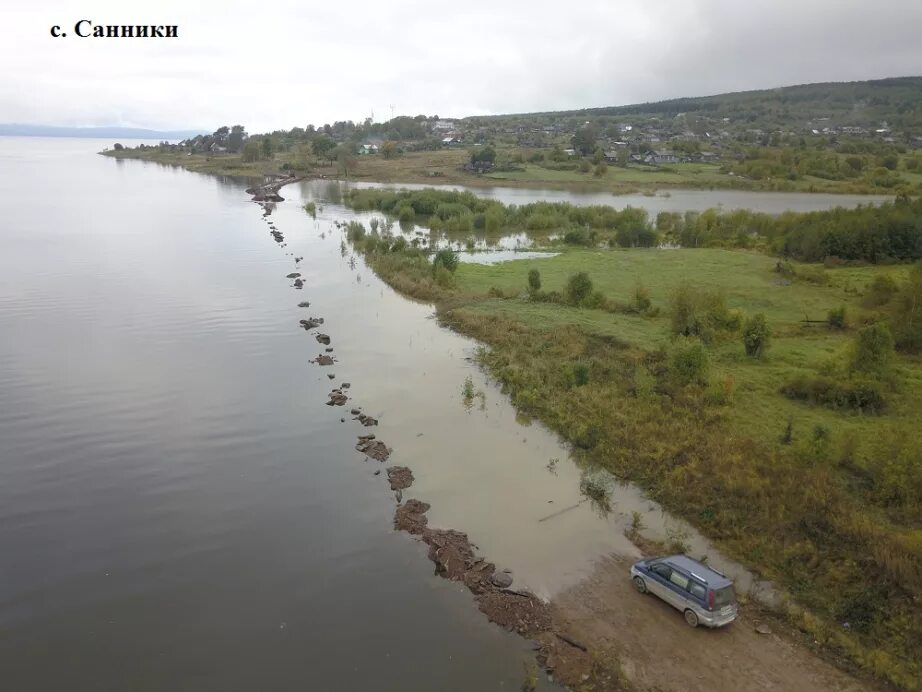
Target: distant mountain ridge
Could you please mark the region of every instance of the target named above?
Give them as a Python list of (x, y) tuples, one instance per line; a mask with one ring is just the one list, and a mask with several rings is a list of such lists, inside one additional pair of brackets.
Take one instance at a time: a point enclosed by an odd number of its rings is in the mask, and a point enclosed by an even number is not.
[(90, 138), (137, 139), (170, 140), (183, 140), (206, 132), (203, 130), (157, 130), (140, 128), (118, 127), (64, 127), (40, 125), (14, 124), (0, 124), (0, 136), (66, 137)]

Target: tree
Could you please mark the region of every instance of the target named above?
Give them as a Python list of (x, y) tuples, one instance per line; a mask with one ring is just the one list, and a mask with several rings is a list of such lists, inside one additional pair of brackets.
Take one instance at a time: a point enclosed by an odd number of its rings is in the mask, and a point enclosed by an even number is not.
[(568, 303), (577, 306), (581, 304), (591, 295), (593, 288), (592, 281), (586, 272), (579, 272), (569, 277), (566, 288), (566, 295)]
[(336, 160), (342, 173), (347, 174), (353, 170), (355, 161), (354, 153), (351, 147), (345, 144), (340, 144), (335, 147), (332, 153)]
[(242, 156), (242, 160), (245, 162), (252, 162), (260, 160), (262, 156), (262, 149), (258, 140), (256, 139), (249, 139), (243, 147)]
[(768, 347), (770, 339), (771, 331), (768, 325), (764, 314), (758, 313), (746, 321), (743, 331), (743, 341), (746, 354), (751, 357), (756, 358), (761, 358), (764, 354)]
[(124, 146), (120, 143), (115, 143), (113, 147), (115, 151), (120, 151), (124, 149)]
[(702, 342), (695, 338), (680, 337), (671, 359), (671, 368), (673, 376), (679, 384), (685, 385), (694, 384), (706, 385), (708, 380), (709, 360), (707, 350)]
[(273, 143), (270, 136), (264, 136), (262, 139), (262, 150), (264, 157), (268, 159), (271, 158), (274, 150)]
[(392, 159), (398, 155), (398, 148), (396, 143), (392, 140), (385, 140), (380, 147), (380, 151), (384, 159)]
[(541, 286), (541, 282), (540, 273), (538, 269), (533, 268), (528, 271), (528, 286), (530, 292), (534, 293), (540, 290)]
[(594, 151), (597, 145), (598, 136), (598, 129), (593, 123), (588, 123), (577, 130), (572, 139), (572, 145), (575, 150), (583, 155), (589, 155)]
[(336, 147), (336, 143), (329, 137), (324, 135), (319, 135), (314, 138), (311, 143), (312, 149), (315, 155), (319, 158), (325, 158), (329, 160), (331, 164), (335, 160), (335, 156), (329, 156), (332, 150)]
[(247, 136), (243, 125), (234, 125), (231, 129), (227, 139), (226, 149), (232, 153), (237, 153), (241, 151), (245, 140)]
[(472, 150), (470, 159), (471, 163), (475, 164), (479, 162), (487, 163), (491, 164), (495, 162), (496, 154), (494, 147), (487, 145), (489, 146), (479, 147)]
[(879, 376), (885, 374), (892, 359), (894, 348), (894, 341), (889, 328), (886, 324), (879, 322), (859, 330), (851, 347), (849, 358), (849, 366), (854, 371), (866, 374)]

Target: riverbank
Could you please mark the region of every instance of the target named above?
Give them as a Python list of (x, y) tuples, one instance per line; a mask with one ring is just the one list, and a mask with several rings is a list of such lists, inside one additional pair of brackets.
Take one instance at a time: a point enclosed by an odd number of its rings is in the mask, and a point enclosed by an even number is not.
[[(791, 278), (779, 277), (774, 259), (758, 253), (720, 250), (570, 250), (556, 257), (489, 266), (460, 263), (454, 271), (433, 271), (430, 260), (411, 251), (393, 253), (353, 232), (352, 237), (378, 275), (402, 293), (436, 303), (442, 322), (487, 345), (480, 362), (502, 383), (521, 412), (538, 418), (571, 442), (587, 463), (639, 483), (656, 499), (689, 520), (731, 554), (791, 592), (795, 600), (775, 606), (780, 614), (839, 657), (847, 658), (895, 684), (912, 690), (920, 676), (913, 653), (918, 625), (919, 558), (910, 504), (894, 505), (883, 469), (901, 457), (903, 472), (912, 474), (912, 433), (922, 401), (922, 369), (916, 359), (900, 357), (894, 367), (899, 384), (886, 388), (887, 412), (869, 415), (801, 403), (778, 393), (784, 384), (830, 371), (848, 351), (859, 326), (875, 318), (876, 310), (868, 308), (869, 286), (881, 275), (903, 283), (908, 267), (825, 268), (808, 265), (793, 268)], [(681, 356), (671, 336), (671, 296), (682, 285), (689, 292), (714, 289), (726, 296), (727, 309), (767, 314), (774, 340), (763, 359), (746, 358), (738, 336), (719, 336), (706, 347), (707, 373), (701, 380), (681, 383), (674, 378)], [(601, 303), (617, 307), (573, 307), (557, 297), (567, 295), (567, 277), (586, 270)], [(829, 328), (824, 317), (845, 305), (849, 319), (845, 328)], [(528, 270), (538, 270), (542, 300), (528, 290)]]
[[(392, 158), (377, 155), (355, 156), (344, 162), (330, 161), (293, 151), (279, 152), (266, 159), (244, 162), (239, 154), (193, 154), (146, 147), (119, 150), (109, 149), (99, 153), (113, 158), (143, 160), (216, 175), (245, 176), (281, 175), (293, 172), (310, 177), (364, 182), (434, 185), (461, 185), (475, 188), (502, 187), (562, 190), (624, 194), (678, 189), (717, 190), (722, 189), (761, 192), (792, 192), (842, 194), (892, 194), (894, 190), (853, 181), (836, 181), (808, 176), (796, 181), (778, 179), (756, 180), (726, 173), (717, 164), (677, 164), (666, 167), (640, 165), (608, 166), (603, 176), (572, 170), (557, 170), (526, 163), (504, 171), (497, 170), (480, 174), (465, 171), (463, 167), (470, 155), (466, 149), (452, 148), (432, 151), (408, 152)], [(922, 176), (917, 177), (907, 181), (911, 185), (922, 181)]]

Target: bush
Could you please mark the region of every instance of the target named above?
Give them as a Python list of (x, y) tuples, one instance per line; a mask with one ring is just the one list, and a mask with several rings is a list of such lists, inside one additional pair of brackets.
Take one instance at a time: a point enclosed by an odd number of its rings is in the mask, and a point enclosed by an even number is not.
[(871, 375), (881, 375), (886, 372), (892, 359), (894, 351), (894, 341), (888, 326), (883, 323), (875, 323), (858, 331), (849, 353), (849, 365), (852, 370)]
[(868, 287), (868, 292), (863, 303), (868, 307), (879, 307), (890, 302), (893, 296), (898, 293), (899, 287), (894, 279), (888, 275), (877, 275)]
[(634, 311), (641, 313), (648, 313), (652, 307), (652, 302), (649, 291), (642, 283), (636, 283), (633, 294), (632, 307)]
[(579, 171), (582, 173), (588, 173), (591, 169), (591, 165), (589, 161), (584, 159), (579, 162)]
[(683, 385), (695, 384), (706, 385), (708, 380), (709, 364), (709, 359), (707, 351), (704, 345), (700, 340), (692, 338), (682, 338), (673, 352), (671, 363), (671, 370), (676, 381)]
[(713, 341), (718, 331), (734, 332), (739, 329), (742, 321), (740, 314), (727, 309), (723, 296), (719, 293), (700, 290), (684, 284), (675, 289), (671, 298), (672, 326), (673, 334), (684, 336), (697, 336), (708, 342)]
[(571, 367), (571, 378), (573, 385), (579, 387), (584, 386), (589, 383), (590, 376), (590, 372), (588, 364), (582, 362), (578, 362)]
[(845, 306), (840, 306), (829, 311), (827, 315), (827, 320), (828, 326), (832, 329), (844, 330), (847, 326), (847, 312)]
[(854, 410), (869, 413), (877, 413), (885, 409), (885, 398), (879, 385), (870, 381), (844, 382), (821, 376), (812, 377), (801, 376), (782, 386), (780, 392), (789, 399), (804, 401), (813, 405), (818, 405), (837, 410)]
[(585, 302), (588, 297), (592, 294), (593, 285), (591, 280), (586, 272), (580, 272), (569, 277), (566, 287), (566, 294), (567, 302), (572, 305), (578, 306)]
[(828, 276), (824, 268), (820, 266), (814, 267), (801, 267), (796, 270), (796, 277), (816, 285), (828, 285)]
[(415, 222), (415, 212), (412, 206), (405, 206), (400, 209), (398, 216), (398, 220), (400, 224), (405, 225), (411, 224)]
[(436, 283), (439, 287), (447, 289), (453, 287), (454, 283), (454, 277), (451, 271), (444, 266), (440, 265), (436, 265), (434, 268), (433, 277)]
[(433, 258), (433, 271), (436, 272), (441, 267), (453, 274), (456, 270), (459, 262), (458, 254), (450, 248), (446, 247), (436, 252)]
[(892, 322), (897, 346), (903, 351), (914, 353), (922, 352), (922, 265), (917, 265), (913, 271), (907, 284), (899, 291), (894, 302)]
[(528, 285), (529, 291), (533, 293), (539, 291), (541, 288), (541, 281), (540, 274), (539, 270), (533, 268), (529, 270), (528, 275)]
[(761, 358), (765, 353), (769, 344), (771, 333), (764, 314), (758, 313), (746, 321), (743, 331), (743, 341), (746, 355), (755, 358)]
[(347, 226), (347, 237), (350, 241), (355, 242), (363, 240), (366, 234), (366, 229), (360, 222), (350, 221)]

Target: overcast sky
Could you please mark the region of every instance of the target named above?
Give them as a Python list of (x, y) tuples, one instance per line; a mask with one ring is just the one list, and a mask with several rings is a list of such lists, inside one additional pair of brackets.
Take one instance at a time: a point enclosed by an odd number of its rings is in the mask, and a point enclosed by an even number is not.
[[(384, 121), (394, 114), (456, 116), (602, 106), (820, 81), (838, 81), (922, 74), (922, 0), (566, 0), (324, 0), (225, 1), (30, 0), (4, 3), (0, 55), (0, 121), (58, 125), (112, 125), (185, 129), (242, 123), (250, 132), (369, 117)], [(178, 39), (92, 39), (73, 36), (73, 24), (83, 18), (98, 24), (179, 24)], [(49, 28), (60, 23), (68, 38), (51, 38)]]

